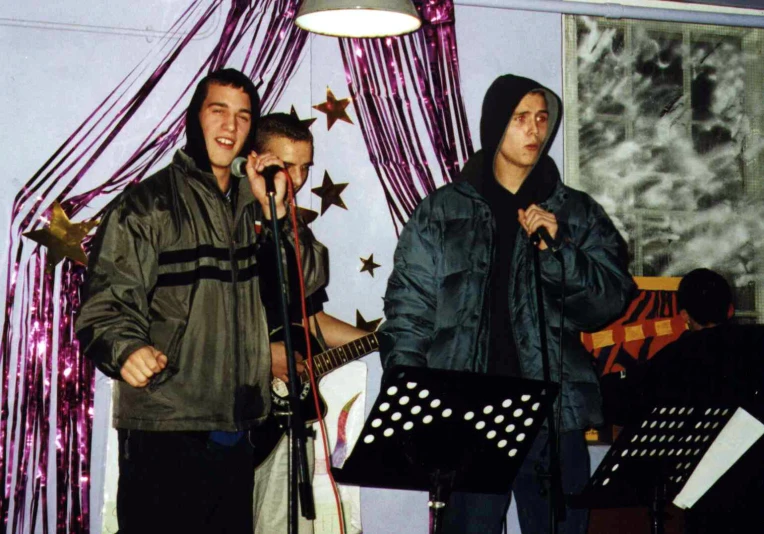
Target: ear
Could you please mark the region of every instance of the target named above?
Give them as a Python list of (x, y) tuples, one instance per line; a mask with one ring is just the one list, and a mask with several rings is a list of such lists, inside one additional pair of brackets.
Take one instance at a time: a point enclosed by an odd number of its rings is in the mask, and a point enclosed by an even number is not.
[(685, 309), (680, 309), (679, 314), (683, 321), (687, 324), (689, 329), (691, 319), (689, 315)]
[(730, 319), (733, 317), (735, 309), (733, 304), (731, 303), (729, 306), (727, 316), (728, 319)]

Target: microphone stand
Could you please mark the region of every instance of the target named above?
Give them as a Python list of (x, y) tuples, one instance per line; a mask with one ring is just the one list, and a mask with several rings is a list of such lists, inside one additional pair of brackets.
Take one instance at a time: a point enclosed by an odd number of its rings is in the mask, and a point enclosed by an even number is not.
[(284, 269), (275, 197), (275, 186), (272, 174), (266, 180), (266, 191), (268, 195), (276, 254), (278, 281), (280, 289), (280, 307), (287, 358), (290, 413), (288, 417), (288, 425), (290, 461), (288, 488), (289, 500), (289, 534), (297, 534), (298, 524), (298, 503), (295, 488), (299, 489), (300, 502), (303, 516), (310, 520), (315, 519), (315, 508), (311, 481), (309, 475), (306, 446), (307, 434), (304, 421), (299, 408), (299, 380), (290, 332), (290, 322), (288, 313), (287, 284)]
[[(558, 534), (558, 521), (564, 520), (565, 516), (564, 496), (562, 487), (559, 446), (559, 434), (554, 415), (554, 403), (551, 403), (547, 413), (547, 420), (549, 436), (549, 471), (543, 475), (549, 482), (549, 512), (550, 534)], [(542, 354), (543, 376), (544, 381), (551, 382), (551, 374), (543, 296), (540, 263), (540, 251), (538, 247), (542, 238), (552, 252), (556, 248), (553, 240), (545, 227), (541, 227), (530, 239), (533, 251), (534, 276), (535, 280), (541, 350)], [(560, 369), (560, 388), (562, 388), (562, 369)], [(561, 395), (555, 402), (561, 402)]]

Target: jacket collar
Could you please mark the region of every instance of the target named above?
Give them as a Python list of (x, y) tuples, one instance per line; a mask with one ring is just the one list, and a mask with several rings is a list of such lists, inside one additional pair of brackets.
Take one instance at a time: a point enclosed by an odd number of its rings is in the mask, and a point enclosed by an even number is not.
[[(562, 183), (556, 164), (549, 156), (543, 155), (526, 179), (527, 185), (534, 188), (532, 196), (539, 205), (545, 206), (549, 201), (556, 204), (557, 200), (551, 198), (559, 190)], [(457, 184), (470, 185), (472, 190), (481, 200), (485, 200), (485, 180), (495, 179), (492, 174), (485, 173), (485, 152), (481, 149), (469, 159), (456, 181)], [(458, 188), (467, 194), (467, 188)]]
[[(219, 188), (216, 178), (213, 173), (200, 170), (197, 166), (195, 161), (182, 149), (178, 149), (173, 158), (173, 164), (181, 168), (182, 171), (188, 178), (196, 180), (214, 194), (223, 195)], [(237, 212), (244, 206), (256, 200), (246, 178), (237, 178), (232, 176), (232, 180), (237, 180), (238, 193)]]

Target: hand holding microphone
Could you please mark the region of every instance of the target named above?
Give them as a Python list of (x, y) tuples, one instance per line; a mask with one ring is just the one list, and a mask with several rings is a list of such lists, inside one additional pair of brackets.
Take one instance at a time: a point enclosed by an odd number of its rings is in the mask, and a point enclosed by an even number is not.
[(533, 244), (539, 247), (540, 250), (545, 250), (550, 246), (556, 249), (557, 241), (558, 223), (554, 214), (545, 210), (532, 203), (526, 210), (522, 209), (518, 210), (518, 219), (522, 227), (530, 237)]
[(253, 194), (263, 208), (265, 218), (271, 220), (269, 195), (274, 195), (277, 212), (276, 217), (280, 219), (286, 214), (285, 197), (287, 187), (286, 180), (286, 173), (279, 172), (284, 170), (284, 165), (282, 161), (271, 153), (258, 154), (253, 151), (247, 158), (239, 157), (235, 158), (231, 166), (231, 171), (234, 176), (241, 177), (247, 176)]

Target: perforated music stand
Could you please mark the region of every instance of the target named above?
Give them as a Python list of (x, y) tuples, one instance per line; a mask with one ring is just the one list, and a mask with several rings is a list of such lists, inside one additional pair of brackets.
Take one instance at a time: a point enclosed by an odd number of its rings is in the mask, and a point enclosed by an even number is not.
[(686, 403), (653, 407), (638, 424), (627, 426), (620, 434), (604, 458), (582, 493), (569, 500), (569, 504), (574, 507), (599, 508), (649, 506), (651, 514), (651, 533), (660, 534), (664, 531), (662, 513), (666, 501), (674, 499), (683, 488), (705, 454), (732, 416), (736, 408), (731, 406), (693, 406)]
[(457, 371), (397, 366), (386, 371), (383, 376), (381, 390), (356, 444), (343, 466), (332, 470), (338, 482), (369, 487), (430, 491), (430, 533), (439, 532), (443, 511), (452, 491), (507, 494), (521, 464), (536, 436), (557, 393), (557, 385), (538, 381)]

